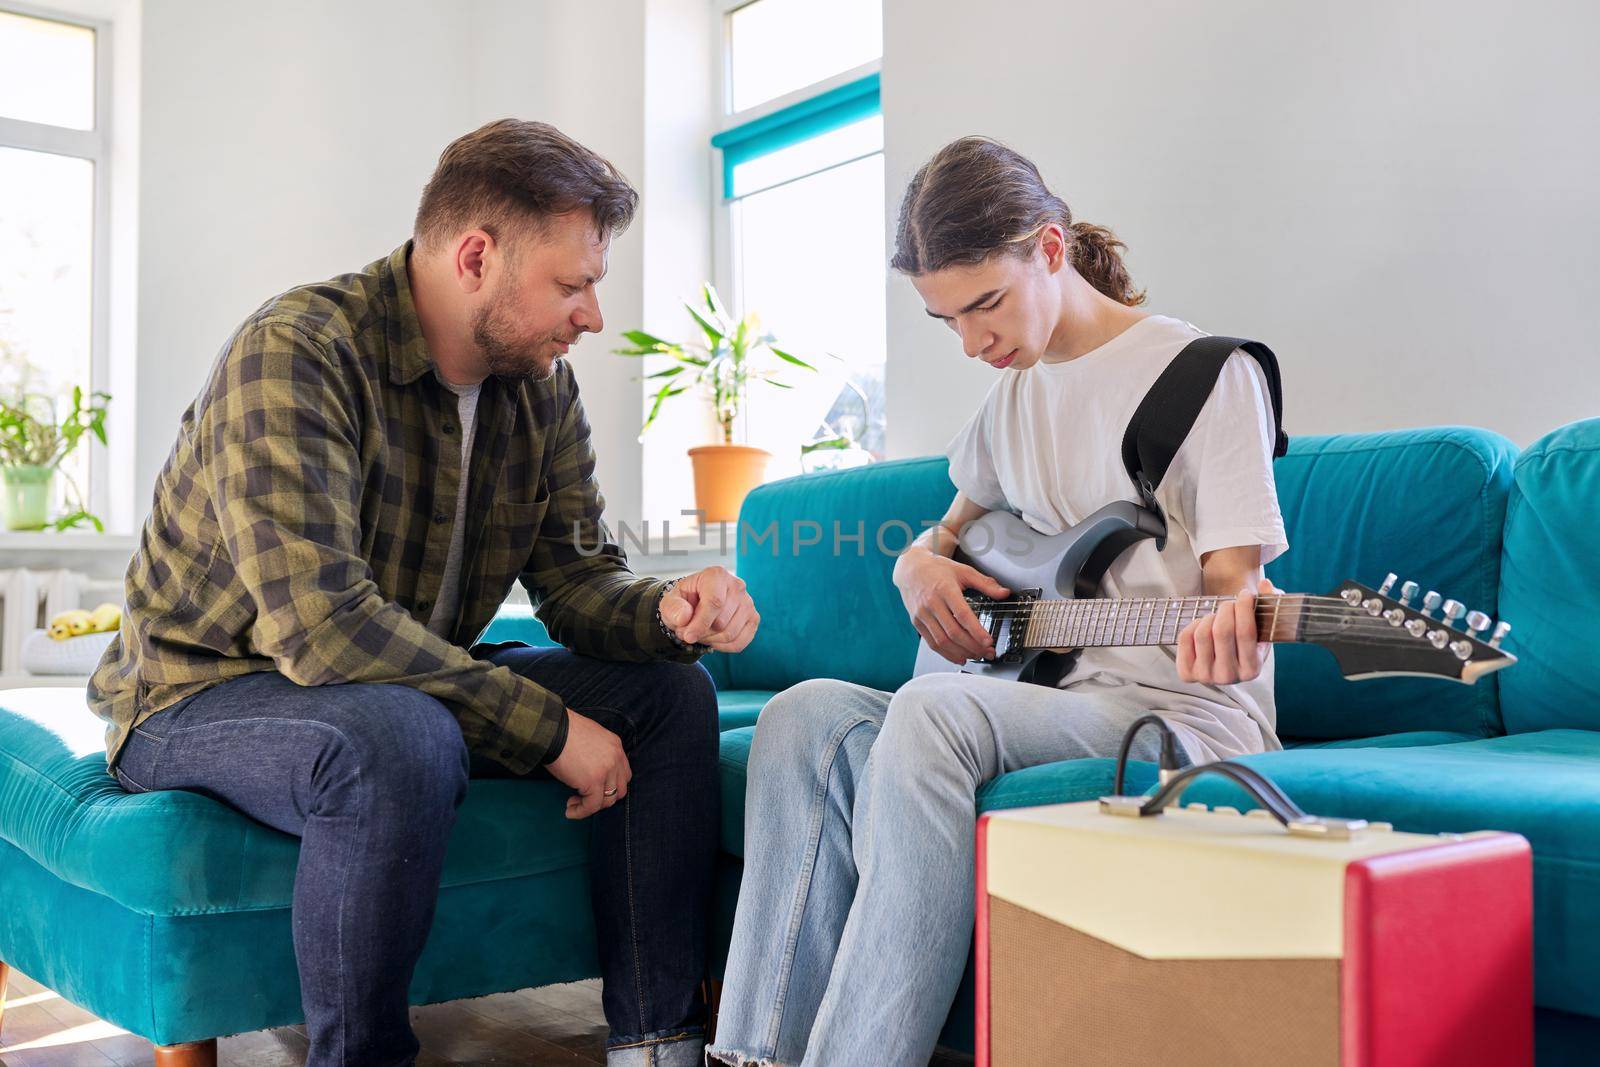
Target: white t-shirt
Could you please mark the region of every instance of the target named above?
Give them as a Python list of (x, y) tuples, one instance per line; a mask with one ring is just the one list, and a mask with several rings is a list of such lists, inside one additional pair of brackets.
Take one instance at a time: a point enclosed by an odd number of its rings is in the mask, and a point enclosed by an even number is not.
[(466, 386), (457, 386), (439, 379), (457, 397), (460, 426), (460, 474), (451, 537), (437, 601), (427, 623), (428, 629), (438, 635), (448, 637), (455, 620), (460, 600), (460, 583), (470, 462), (474, 437), (476, 409), (481, 391), (481, 382)]
[[(1041, 534), (1058, 534), (1114, 500), (1139, 500), (1121, 459), (1121, 443), (1130, 419), (1156, 378), (1186, 344), (1204, 333), (1188, 323), (1165, 316), (1149, 316), (1080, 358), (1001, 372), (978, 411), (948, 447), (952, 482), (971, 500), (990, 509), (1014, 512)], [(1203, 595), (1200, 556), (1215, 549), (1260, 544), (1263, 564), (1288, 549), (1272, 474), (1273, 422), (1264, 373), (1254, 358), (1236, 350), (1226, 362), (1214, 389), (1156, 492), (1169, 523), (1165, 548), (1159, 552), (1153, 540), (1143, 540), (1110, 565), (1100, 591), (1105, 597), (1155, 597)], [(1192, 760), (1199, 762), (1277, 748), (1271, 655), (1256, 680), (1227, 686), (1181, 682), (1173, 646), (1086, 648), (1062, 685), (1077, 690), (1109, 689), (1163, 715), (1175, 728)]]

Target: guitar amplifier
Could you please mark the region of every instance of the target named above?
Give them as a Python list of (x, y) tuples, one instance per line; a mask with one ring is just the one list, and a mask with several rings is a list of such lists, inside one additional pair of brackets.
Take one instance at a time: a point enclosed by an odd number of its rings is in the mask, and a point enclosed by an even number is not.
[(1532, 1063), (1531, 856), (1525, 838), (1503, 833), (1430, 836), (1306, 816), (1280, 824), (1266, 808), (1248, 814), (1196, 805), (1128, 819), (1147, 798), (1115, 797), (1106, 800), (990, 813), (979, 821), (977, 849), (977, 1067), (1163, 1065), (1386, 1067), (1515, 1067)]

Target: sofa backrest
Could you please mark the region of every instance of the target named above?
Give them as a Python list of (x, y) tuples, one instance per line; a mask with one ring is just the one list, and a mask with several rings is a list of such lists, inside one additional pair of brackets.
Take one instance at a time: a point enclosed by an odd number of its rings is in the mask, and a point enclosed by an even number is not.
[(1563, 727), (1600, 730), (1600, 531), (1596, 524), (1600, 503), (1600, 417), (1563, 426), (1535, 442), (1517, 459), (1506, 519), (1500, 597), (1500, 614), (1514, 627), (1504, 646), (1519, 657), (1519, 663), (1498, 675), (1506, 730), (1520, 732)]
[[(718, 665), (730, 688), (781, 689), (810, 677), (834, 677), (892, 691), (910, 676), (918, 641), (890, 579), (896, 549), (944, 513), (954, 493), (944, 457), (927, 457), (772, 482), (751, 492), (741, 514), (737, 569), (762, 611), (762, 626), (748, 650)], [(1348, 577), (1376, 586), (1390, 570), (1492, 615), (1497, 611), (1502, 528), (1515, 448), (1501, 436), (1474, 428), (1447, 427), (1379, 433), (1296, 438), (1276, 466), (1277, 485), (1292, 549), (1269, 567), (1269, 577), (1288, 591), (1326, 592)], [(1433, 679), (1388, 679), (1355, 683), (1343, 681), (1331, 656), (1318, 647), (1285, 645), (1277, 650), (1279, 728), (1286, 738), (1345, 738), (1418, 730), (1447, 730), (1484, 737), (1502, 732), (1494, 677), (1471, 688)]]
[(847, 470), (803, 475), (763, 485), (750, 493), (741, 508), (736, 569), (762, 613), (757, 637), (741, 654), (726, 657), (725, 670), (730, 688), (782, 689), (812, 677), (832, 677), (892, 691), (910, 677), (918, 640), (890, 578), (897, 552), (945, 513), (955, 493), (943, 456), (880, 463)]
[[(1275, 478), (1290, 550), (1267, 567), (1268, 577), (1288, 591), (1325, 593), (1348, 578), (1376, 587), (1389, 571), (1492, 616), (1497, 613), (1502, 531), (1516, 448), (1501, 435), (1470, 427), (1436, 427), (1398, 431), (1293, 438), (1288, 454), (1275, 463)], [(1276, 651), (1278, 733), (1285, 738), (1330, 739), (1430, 730), (1489, 736), (1503, 732), (1495, 674), (1471, 687), (1437, 679), (1389, 678), (1347, 683), (1329, 652), (1311, 645), (1282, 645)]]

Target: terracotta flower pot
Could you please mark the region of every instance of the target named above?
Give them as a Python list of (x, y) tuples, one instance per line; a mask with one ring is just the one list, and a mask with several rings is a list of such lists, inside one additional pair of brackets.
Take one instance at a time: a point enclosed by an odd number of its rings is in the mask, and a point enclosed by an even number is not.
[(763, 449), (743, 445), (716, 444), (691, 448), (688, 452), (693, 465), (697, 509), (702, 512), (701, 523), (737, 521), (740, 507), (746, 495), (763, 480), (771, 454)]

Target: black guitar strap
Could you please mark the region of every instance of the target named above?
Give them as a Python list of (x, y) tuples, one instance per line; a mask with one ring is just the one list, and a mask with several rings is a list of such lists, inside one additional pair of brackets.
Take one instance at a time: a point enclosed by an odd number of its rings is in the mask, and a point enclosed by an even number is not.
[[(1157, 516), (1164, 527), (1167, 520), (1154, 495), (1179, 448), (1189, 434), (1231, 353), (1241, 349), (1259, 362), (1266, 376), (1275, 425), (1274, 458), (1285, 454), (1289, 441), (1282, 427), (1282, 390), (1278, 363), (1272, 350), (1260, 342), (1231, 337), (1205, 336), (1190, 342), (1170, 363), (1149, 390), (1132, 417), (1122, 443), (1123, 463), (1139, 492), (1143, 505)], [(1164, 546), (1164, 536), (1157, 543)]]

